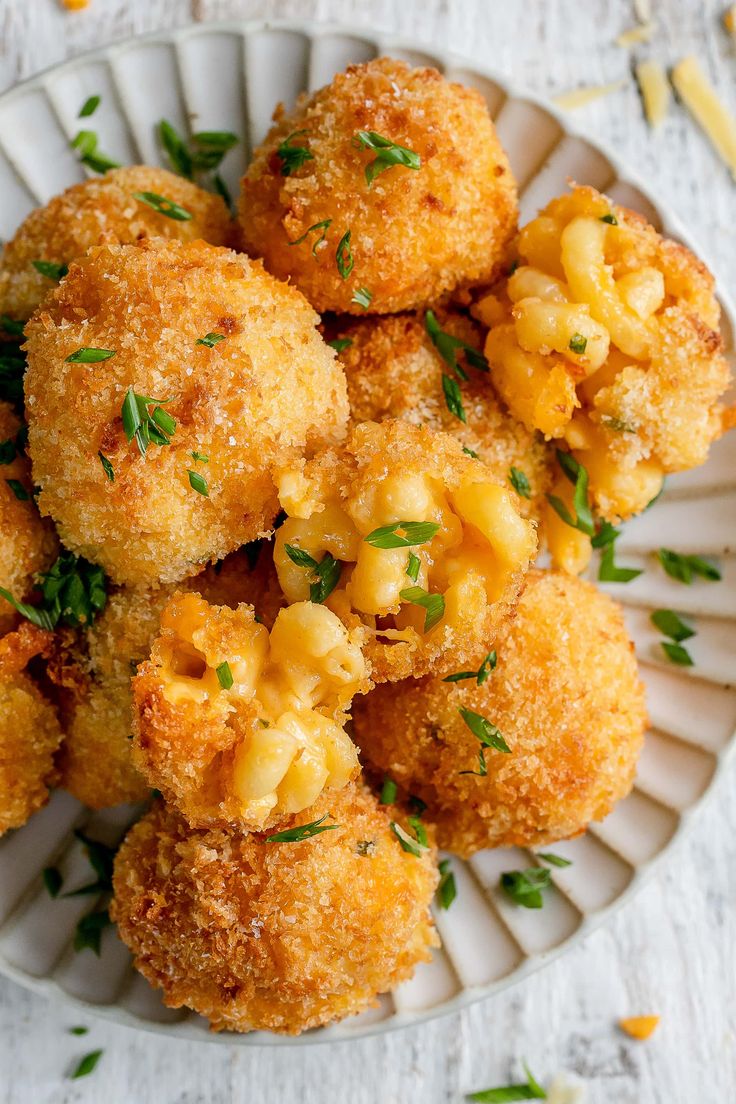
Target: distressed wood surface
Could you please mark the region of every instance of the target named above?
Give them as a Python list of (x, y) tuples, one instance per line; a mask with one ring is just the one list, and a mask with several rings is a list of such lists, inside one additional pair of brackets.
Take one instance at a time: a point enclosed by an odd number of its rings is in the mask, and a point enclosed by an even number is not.
[[(0, 979), (0, 1104), (292, 1104), (437, 1104), (461, 1100), (466, 1092), (515, 1078), (525, 1057), (539, 1078), (547, 1079), (560, 1069), (574, 1070), (587, 1084), (587, 1104), (643, 1104), (732, 1101), (736, 1096), (736, 814), (733, 772), (692, 825), (689, 835), (631, 904), (561, 959), (496, 999), (421, 1027), (353, 1043), (282, 1049), (183, 1044), (89, 1020), (90, 1033), (83, 1040), (67, 1034), (79, 1016)], [(191, 21), (269, 16), (340, 21), (395, 32), (481, 60), (540, 93), (549, 94), (583, 83), (600, 83), (630, 77), (631, 54), (613, 44), (615, 36), (633, 23), (629, 0), (289, 0), (93, 0), (87, 12), (67, 15), (54, 0), (0, 0), (0, 90), (40, 69), (98, 45)], [(736, 278), (734, 185), (682, 110), (676, 107), (657, 136), (647, 132), (632, 81), (622, 92), (576, 113), (576, 123), (611, 144), (685, 219), (726, 282)], [(652, 0), (660, 29), (651, 45), (637, 49), (669, 64), (690, 51), (698, 55), (732, 108), (736, 108), (736, 48), (719, 27), (722, 4), (709, 0)], [(645, 1045), (626, 1040), (614, 1027), (619, 1016), (653, 1012), (663, 1016), (659, 1032)], [(96, 1073), (84, 1082), (65, 1079), (78, 1056), (99, 1046), (105, 1051)]]

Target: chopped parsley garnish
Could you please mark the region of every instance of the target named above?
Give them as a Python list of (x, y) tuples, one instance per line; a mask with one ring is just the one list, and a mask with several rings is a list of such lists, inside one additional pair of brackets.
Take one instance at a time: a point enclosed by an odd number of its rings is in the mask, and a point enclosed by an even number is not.
[(506, 1104), (510, 1102), (532, 1100), (547, 1100), (547, 1093), (532, 1075), (525, 1062), (524, 1069), (527, 1078), (526, 1082), (482, 1090), (468, 1095), (467, 1099), (478, 1104)]
[(300, 130), (291, 133), (277, 148), (276, 153), (281, 162), (281, 172), (283, 176), (288, 176), (299, 170), (308, 160), (313, 160), (314, 156), (308, 148), (304, 146), (292, 144), (293, 140), (309, 133), (309, 130)]
[(92, 347), (82, 347), (65, 358), (67, 363), (73, 363), (92, 364), (107, 361), (116, 355), (116, 351), (103, 349)]
[(406, 575), (416, 584), (418, 577), (421, 566), (421, 560), (415, 553), (410, 552), (408, 556), (406, 571)]
[(422, 823), (419, 814), (414, 814), (407, 817), (408, 822), (414, 833), (417, 841), (422, 848), (428, 848), (428, 838), (426, 829)]
[(341, 338), (339, 339), (334, 339), (326, 342), (326, 344), (335, 350), (338, 354), (353, 346), (353, 340), (348, 338)]
[(556, 854), (552, 853), (537, 853), (537, 857), (551, 865), (560, 868), (564, 868), (573, 865), (572, 861)]
[(509, 481), (519, 496), (527, 499), (531, 499), (531, 489), (529, 481), (525, 473), (519, 469), (512, 466), (509, 471)]
[(198, 338), (195, 345), (201, 345), (210, 348), (212, 348), (221, 341), (226, 340), (226, 335), (214, 332), (207, 333), (203, 338)]
[(503, 753), (510, 753), (511, 751), (498, 727), (480, 714), (461, 706), (458, 711), (466, 725), (473, 734), (480, 742), (483, 747), (489, 747)]
[(190, 487), (199, 494), (205, 497), (209, 497), (208, 485), (204, 477), (199, 473), (190, 469), (187, 469), (187, 473)]
[(415, 821), (412, 826), (415, 832), (415, 838), (410, 835), (403, 827), (393, 820), (390, 825), (391, 829), (401, 845), (402, 850), (416, 857), (421, 857), (424, 852), (428, 849), (427, 842), (426, 832), (421, 824), (419, 824), (420, 832), (417, 831), (417, 818), (409, 817), (409, 822)]
[(661, 647), (668, 659), (675, 664), (681, 666), (694, 666), (694, 662), (688, 651), (680, 644), (667, 641), (661, 641)]
[(64, 895), (70, 897), (106, 892), (112, 890), (112, 881), (114, 861), (117, 848), (108, 846), (100, 841), (93, 839), (80, 830), (75, 830), (74, 835), (84, 846), (86, 855), (97, 877), (96, 881), (85, 885), (81, 888)]
[(175, 221), (190, 221), (193, 217), (190, 212), (173, 201), (157, 193), (149, 192), (133, 192), (132, 197), (145, 204), (158, 213)]
[(312, 246), (312, 254), (316, 257), (318, 248), (326, 239), (326, 232), (332, 223), (332, 219), (325, 219), (310, 226), (299, 238), (289, 242), (289, 246), (297, 246), (303, 243), (312, 232), (321, 231), (320, 235), (315, 241)]
[(149, 445), (154, 444), (161, 446), (168, 445), (176, 427), (176, 420), (162, 407), (171, 400), (161, 400), (138, 394), (130, 387), (123, 402), (121, 415), (124, 432), (129, 443), (135, 439), (141, 456), (145, 456)]
[(500, 882), (501, 887), (505, 892), (516, 904), (526, 908), (537, 909), (543, 907), (543, 900), (542, 891), (551, 885), (551, 874), (547, 868), (533, 867), (522, 871), (514, 871), (506, 872), (501, 875)]
[(326, 553), (323, 559), (319, 562), (301, 548), (287, 544), (284, 545), (285, 551), (293, 563), (310, 571), (315, 578), (310, 584), (310, 601), (320, 604), (324, 602), (339, 581), (342, 569), (340, 561), (335, 559), (330, 553)]
[(400, 166), (417, 171), (421, 166), (421, 158), (417, 153), (392, 141), (373, 131), (367, 131), (359, 130), (353, 138), (353, 143), (356, 148), (377, 151), (377, 157), (365, 166), (365, 178), (369, 188), (377, 176), (394, 166)]
[(683, 555), (665, 548), (660, 548), (658, 552), (659, 561), (666, 572), (670, 577), (687, 585), (691, 584), (695, 575), (709, 581), (720, 581), (722, 576), (718, 568), (711, 562), (697, 555)]
[(430, 542), (441, 526), (435, 522), (397, 521), (397, 522), (375, 529), (365, 537), (364, 541), (377, 548), (384, 549), (394, 549), (421, 545)]
[(366, 287), (359, 287), (354, 293), (352, 297), (351, 302), (367, 310), (373, 298), (373, 294)]
[(216, 667), (216, 672), (218, 681), (222, 689), (227, 690), (231, 689), (234, 681), (230, 666), (227, 661), (224, 661)]
[(32, 265), (41, 275), (47, 278), (58, 282), (66, 276), (69, 270), (67, 265), (43, 260), (33, 260)]
[(102, 932), (112, 922), (107, 909), (93, 912), (82, 917), (76, 927), (73, 945), (75, 952), (80, 952), (85, 949), (91, 949), (99, 958), (100, 952)]
[(460, 388), (456, 380), (444, 373), (442, 375), (442, 386), (447, 408), (452, 414), (462, 422), (466, 423), (467, 419), (462, 399)]
[(454, 874), (451, 868), (450, 860), (446, 859), (439, 862), (439, 866), (440, 880), (436, 891), (439, 905), (443, 910), (449, 909), (457, 895), (456, 884)]
[(6, 483), (18, 501), (29, 501), (31, 496), (19, 480), (12, 478), (7, 478)]
[(572, 336), (569, 342), (569, 349), (577, 355), (581, 355), (585, 352), (587, 345), (587, 338), (578, 332), (575, 332)]
[(82, 1058), (71, 1075), (71, 1079), (78, 1079), (86, 1076), (92, 1073), (95, 1069), (103, 1053), (103, 1049), (98, 1049), (89, 1053)]
[(497, 654), (495, 650), (487, 654), (477, 671), (462, 671), (454, 673), (444, 677), (442, 681), (452, 683), (471, 679), (475, 679), (478, 685), (482, 685), (486, 681), (490, 674), (497, 666)]
[(429, 593), (423, 588), (418, 586), (413, 586), (400, 591), (400, 596), (402, 600), (421, 607), (425, 609), (425, 621), (423, 629), (425, 633), (435, 626), (444, 616), (445, 608), (445, 602), (443, 594)]
[(395, 782), (388, 777), (385, 777), (383, 783), (379, 800), (381, 804), (395, 804), (397, 793), (397, 786)]
[(677, 642), (681, 642), (696, 635), (696, 631), (683, 621), (676, 612), (668, 609), (659, 609), (651, 613), (650, 620), (662, 633)]
[(78, 118), (84, 118), (92, 116), (95, 112), (101, 101), (101, 95), (91, 95), (84, 103), (78, 114)]
[(274, 834), (270, 836), (266, 837), (266, 842), (272, 843), (291, 842), (298, 842), (312, 837), (321, 833), (339, 828), (340, 824), (335, 824), (325, 825), (323, 822), (331, 815), (327, 812), (319, 819), (309, 823)]
[(51, 631), (59, 622), (74, 627), (89, 624), (99, 612), (103, 611), (106, 601), (106, 580), (102, 569), (67, 551), (62, 551), (50, 571), (37, 576), (42, 594), (42, 603), (37, 607), (16, 601), (8, 591), (0, 586), (0, 595), (8, 601), (19, 614), (41, 628)]
[(94, 172), (104, 174), (109, 170), (119, 168), (120, 164), (98, 149), (98, 135), (92, 130), (80, 130), (70, 144), (71, 148), (75, 149), (79, 154), (79, 159), (81, 163)]
[(51, 898), (56, 898), (61, 890), (63, 883), (62, 875), (56, 867), (45, 867), (42, 872), (42, 877), (45, 888)]
[(351, 248), (351, 231), (349, 228), (341, 238), (338, 244), (335, 255), (338, 272), (343, 280), (347, 280), (353, 271), (354, 265), (354, 260)]
[(115, 474), (113, 465), (107, 457), (100, 451), (98, 451), (98, 458), (99, 458), (106, 477), (111, 483), (115, 481)]
[(600, 221), (612, 225), (618, 225), (618, 221), (616, 217), (613, 213), (609, 213), (600, 217)]
[(587, 469), (574, 458), (572, 454), (558, 449), (556, 453), (558, 461), (566, 478), (574, 485), (573, 506), (576, 514), (573, 518), (564, 502), (558, 496), (547, 494), (547, 500), (561, 519), (570, 526), (592, 537), (595, 533), (595, 527), (588, 497), (588, 476)]
[(197, 451), (194, 451), (190, 454), (195, 462), (209, 463), (209, 456), (205, 454), (201, 453)]
[(457, 355), (460, 350), (465, 354), (468, 364), (481, 371), (488, 372), (489, 368), (488, 361), (484, 355), (472, 346), (442, 329), (433, 311), (427, 310), (425, 314), (425, 329), (435, 347), (444, 361), (461, 380), (468, 380), (467, 372), (457, 363)]

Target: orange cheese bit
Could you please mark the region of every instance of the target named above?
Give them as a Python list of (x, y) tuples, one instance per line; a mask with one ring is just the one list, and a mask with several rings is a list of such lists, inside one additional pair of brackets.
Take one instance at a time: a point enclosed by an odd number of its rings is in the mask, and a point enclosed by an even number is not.
[(649, 1038), (657, 1028), (660, 1022), (660, 1016), (656, 1015), (647, 1015), (624, 1018), (618, 1021), (618, 1025), (620, 1029), (632, 1038), (643, 1041)]
[(90, 0), (62, 0), (62, 6), (70, 11), (79, 11), (88, 7)]

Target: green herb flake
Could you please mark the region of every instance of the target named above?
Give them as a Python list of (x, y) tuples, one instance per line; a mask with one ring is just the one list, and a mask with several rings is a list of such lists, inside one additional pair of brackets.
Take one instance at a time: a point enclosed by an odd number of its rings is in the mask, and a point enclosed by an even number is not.
[(107, 910), (103, 910), (90, 913), (82, 917), (76, 927), (73, 945), (75, 952), (80, 952), (85, 949), (91, 949), (99, 958), (100, 954), (102, 931), (112, 923)]
[(427, 310), (425, 314), (425, 329), (433, 344), (446, 364), (450, 367), (457, 377), (463, 380), (467, 380), (467, 374), (457, 361), (457, 355), (459, 351), (463, 352), (469, 365), (481, 371), (488, 372), (489, 366), (486, 357), (478, 350), (472, 346), (442, 329), (433, 311)]
[(43, 885), (51, 898), (55, 898), (58, 896), (63, 884), (63, 879), (61, 874), (56, 867), (45, 867), (42, 872)]
[(464, 453), (473, 459), (480, 459), (479, 454), (475, 451), (467, 446), (463, 446), (462, 449), (463, 453)]
[(547, 1093), (531, 1074), (528, 1066), (524, 1062), (524, 1070), (527, 1078), (526, 1082), (482, 1090), (468, 1095), (467, 1099), (478, 1104), (509, 1104), (509, 1102), (547, 1099)]
[(395, 166), (401, 166), (415, 171), (421, 168), (421, 158), (417, 153), (373, 131), (358, 130), (353, 139), (353, 144), (356, 148), (377, 151), (377, 156), (364, 167), (365, 179), (370, 189), (376, 177), (385, 171)]
[[(426, 842), (421, 842), (418, 838), (413, 838), (401, 825), (394, 821), (391, 821), (390, 826), (402, 849), (416, 857), (421, 857), (424, 852), (428, 849)], [(426, 840), (426, 833), (424, 833), (424, 839)], [(417, 818), (408, 818), (410, 820)]]
[(468, 728), (484, 747), (490, 747), (502, 753), (510, 753), (511, 751), (499, 729), (484, 716), (464, 707), (461, 707), (457, 710)]
[(67, 363), (73, 363), (92, 364), (107, 361), (116, 355), (116, 351), (90, 347), (82, 347), (65, 358)]
[(423, 587), (415, 586), (400, 590), (400, 596), (402, 600), (421, 607), (425, 609), (425, 621), (423, 631), (428, 632), (443, 618), (445, 610), (445, 601), (443, 595), (434, 593), (430, 594)]
[(197, 451), (190, 452), (192, 459), (196, 462), (209, 463), (209, 456), (205, 454), (201, 453)]
[(173, 125), (168, 120), (161, 120), (159, 124), (159, 136), (162, 147), (167, 156), (172, 169), (181, 176), (192, 179), (193, 175), (193, 169), (192, 158), (186, 143)]
[(417, 581), (421, 565), (421, 560), (415, 553), (411, 552), (408, 555), (406, 574), (415, 584)]
[(481, 777), (486, 777), (488, 773), (485, 755), (486, 747), (480, 747), (478, 754), (478, 770), (463, 770), (458, 772), (459, 775), (473, 775)]
[(366, 310), (368, 309), (372, 301), (373, 295), (366, 287), (359, 287), (354, 293), (352, 297), (351, 302)]
[(452, 683), (471, 679), (475, 679), (478, 685), (482, 685), (486, 681), (490, 674), (497, 666), (497, 654), (495, 650), (487, 654), (477, 671), (461, 671), (444, 677), (442, 681)]
[(636, 433), (636, 427), (630, 423), (612, 415), (602, 415), (601, 422), (605, 427), (615, 432), (627, 433), (631, 434)]
[(92, 116), (97, 109), (101, 101), (101, 95), (91, 95), (84, 103), (78, 114), (78, 118), (86, 118)]
[(326, 342), (327, 345), (335, 350), (338, 354), (353, 346), (353, 340), (348, 338), (340, 338), (338, 339), (334, 339)]
[(596, 533), (592, 513), (588, 499), (588, 474), (586, 468), (575, 459), (571, 454), (558, 449), (556, 455), (563, 473), (574, 486), (573, 505), (575, 516), (571, 515), (565, 503), (557, 496), (548, 494), (547, 500), (561, 519), (570, 526), (592, 537)]
[(643, 573), (642, 569), (629, 568), (616, 565), (614, 544), (613, 539), (603, 547), (598, 574), (599, 581), (625, 583), (629, 582), (636, 578)]
[(83, 1036), (89, 1033), (89, 1028), (82, 1026), (75, 1026), (69, 1029), (69, 1033), (75, 1036)]
[(537, 853), (538, 858), (551, 865), (558, 868), (564, 868), (573, 865), (572, 861), (553, 853)]
[(233, 677), (229, 663), (224, 661), (216, 667), (216, 672), (219, 684), (223, 690), (227, 690), (231, 689), (234, 682)]
[(542, 891), (551, 885), (551, 875), (549, 869), (538, 867), (534, 867), (521, 871), (509, 871), (502, 874), (500, 880), (500, 886), (504, 891), (516, 904), (526, 908), (535, 909), (542, 908), (544, 903)]
[(668, 641), (662, 641), (661, 646), (662, 650), (670, 661), (678, 666), (689, 667), (694, 666), (694, 662), (688, 651), (681, 644)]
[(660, 562), (666, 573), (672, 578), (687, 585), (691, 584), (694, 576), (698, 576), (708, 581), (720, 581), (722, 577), (720, 571), (712, 562), (696, 555), (683, 555), (666, 548), (660, 548), (657, 554)]
[(462, 399), (460, 388), (456, 380), (444, 373), (442, 375), (442, 386), (447, 408), (451, 414), (460, 420), (461, 422), (466, 423), (467, 419)]
[(283, 176), (288, 176), (299, 170), (308, 160), (313, 160), (314, 156), (307, 147), (292, 144), (294, 139), (308, 134), (309, 130), (300, 130), (291, 133), (277, 148), (276, 153), (281, 162), (281, 172)]
[[(354, 266), (354, 260), (351, 248), (351, 231), (349, 228), (341, 238), (337, 246), (335, 256), (337, 269), (340, 276), (343, 280), (347, 280), (352, 273)], [(366, 292), (369, 297), (366, 304), (360, 304), (366, 307), (370, 304), (371, 294)]]
[(71, 148), (78, 152), (80, 162), (94, 172), (101, 174), (120, 167), (120, 164), (98, 149), (98, 135), (92, 130), (80, 130), (70, 144)]
[(106, 604), (106, 580), (102, 569), (67, 551), (63, 551), (49, 571), (37, 576), (42, 594), (42, 603), (37, 607), (16, 601), (8, 591), (0, 587), (0, 595), (7, 601), (24, 617), (40, 628), (51, 630), (60, 622), (75, 628), (81, 625), (88, 625)]
[(130, 387), (123, 402), (121, 414), (124, 432), (129, 443), (135, 440), (141, 456), (145, 456), (149, 445), (153, 443), (159, 446), (170, 445), (170, 439), (176, 428), (176, 420), (162, 408), (169, 400), (161, 400), (138, 394)]
[(525, 473), (519, 469), (512, 466), (509, 471), (509, 480), (514, 489), (520, 497), (527, 499), (531, 499), (531, 489), (529, 481)]
[(323, 603), (336, 587), (339, 581), (342, 569), (340, 561), (335, 559), (330, 553), (326, 553), (322, 560), (318, 562), (308, 553), (296, 546), (285, 544), (285, 551), (293, 563), (310, 571), (314, 578), (310, 585), (310, 601), (319, 604)]
[(616, 217), (613, 213), (609, 213), (605, 215), (600, 217), (600, 221), (614, 226), (618, 225), (618, 221)]
[(274, 834), (265, 838), (267, 843), (299, 842), (310, 838), (321, 833), (339, 828), (339, 824), (324, 825), (324, 821), (331, 815), (327, 813), (319, 819), (309, 823)]
[(191, 469), (187, 469), (188, 480), (191, 488), (199, 494), (205, 497), (209, 497), (209, 493), (207, 481), (205, 479), (201, 474)]
[(112, 890), (112, 879), (115, 855), (117, 849), (90, 837), (80, 830), (75, 830), (74, 835), (84, 846), (86, 856), (93, 870), (97, 876), (97, 881), (79, 889), (64, 896), (78, 896), (90, 892), (106, 892)]
[(391, 524), (375, 529), (365, 537), (364, 541), (379, 549), (393, 549), (418, 546), (430, 542), (439, 530), (440, 524), (432, 522), (398, 521)]
[(32, 260), (32, 266), (43, 276), (57, 282), (64, 278), (68, 273), (69, 270), (67, 265), (43, 260)]
[(15, 460), (17, 452), (15, 439), (8, 439), (7, 440), (0, 442), (0, 466), (5, 466), (10, 464)]
[(454, 873), (451, 868), (450, 860), (446, 859), (439, 862), (439, 866), (440, 880), (437, 889), (437, 898), (439, 907), (445, 910), (449, 909), (457, 895), (457, 891)]
[(220, 342), (226, 340), (226, 335), (214, 332), (211, 332), (206, 334), (203, 338), (197, 339), (195, 344), (204, 346), (208, 348), (212, 348)]
[(189, 153), (194, 170), (210, 172), (218, 168), (228, 152), (238, 144), (239, 140), (238, 136), (232, 132), (226, 131), (201, 131), (192, 135)]
[(654, 626), (660, 630), (664, 635), (679, 643), (694, 636), (696, 632), (673, 611), (668, 609), (659, 609), (652, 612), (650, 619)]
[(376, 844), (375, 840), (361, 840), (356, 843), (356, 853), (362, 857), (368, 857), (374, 854), (376, 849)]
[(89, 1053), (82, 1058), (71, 1075), (71, 1079), (78, 1079), (90, 1075), (96, 1068), (103, 1053), (103, 1049), (98, 1049)]
[(132, 193), (133, 198), (143, 203), (158, 213), (175, 221), (190, 221), (193, 217), (190, 212), (173, 201), (157, 193), (147, 191)]
[(5, 314), (0, 314), (0, 327), (8, 336), (15, 337), (24, 337), (24, 331), (25, 323), (11, 318)]
[(576, 332), (571, 336), (569, 343), (569, 349), (578, 356), (584, 354), (587, 346), (587, 338), (578, 332)]
[(379, 800), (381, 804), (389, 805), (395, 803), (397, 795), (397, 785), (393, 780), (388, 777), (385, 777), (383, 783)]
[(18, 501), (30, 501), (30, 495), (23, 485), (19, 480), (12, 478), (7, 478), (6, 483)]
[(297, 239), (288, 242), (289, 246), (297, 246), (303, 243), (307, 239), (309, 235), (317, 231), (321, 231), (320, 235), (314, 242), (311, 250), (314, 257), (317, 257), (317, 252), (318, 248), (326, 239), (326, 232), (332, 223), (332, 219), (326, 219), (312, 225)]

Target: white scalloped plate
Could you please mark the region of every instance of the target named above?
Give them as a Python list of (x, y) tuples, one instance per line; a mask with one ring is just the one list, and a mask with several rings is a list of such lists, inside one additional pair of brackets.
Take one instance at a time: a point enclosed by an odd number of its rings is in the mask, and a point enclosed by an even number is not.
[[(647, 561), (648, 571), (633, 583), (607, 588), (624, 602), (647, 686), (651, 724), (634, 791), (603, 823), (592, 826), (585, 836), (555, 847), (575, 865), (553, 872), (554, 884), (542, 913), (515, 908), (497, 890), (499, 872), (532, 862), (528, 853), (510, 850), (482, 852), (465, 864), (453, 859), (459, 894), (451, 910), (436, 916), (444, 948), (405, 985), (367, 1014), (301, 1037), (300, 1043), (354, 1038), (415, 1023), (489, 996), (526, 975), (579, 940), (634, 891), (685, 828), (735, 747), (736, 693), (730, 686), (736, 643), (736, 559), (730, 546), (736, 514), (736, 434), (718, 443), (704, 468), (670, 480), (657, 507), (628, 525), (618, 547), (626, 562)], [(0, 238), (7, 238), (30, 210), (85, 175), (68, 145), (78, 127), (77, 111), (88, 96), (101, 93), (102, 103), (93, 121), (103, 150), (121, 162), (161, 163), (154, 126), (164, 116), (181, 129), (231, 129), (246, 138), (226, 159), (223, 174), (234, 192), (251, 148), (264, 137), (276, 102), (292, 103), (299, 90), (321, 86), (345, 66), (386, 52), (417, 64), (434, 64), (450, 77), (478, 88), (487, 100), (521, 188), (523, 221), (574, 177), (643, 212), (660, 229), (693, 245), (679, 223), (615, 158), (575, 132), (562, 117), (531, 96), (512, 89), (492, 73), (454, 57), (417, 50), (405, 42), (337, 27), (255, 22), (196, 26), (119, 45), (60, 66), (0, 96)], [(83, 824), (111, 842), (120, 837), (132, 813), (123, 808), (90, 817), (70, 796), (59, 792), (28, 825), (0, 840), (0, 971), (36, 992), (63, 997), (114, 1021), (182, 1037), (223, 1042), (284, 1044), (293, 1040), (263, 1034), (211, 1036), (199, 1016), (167, 1009), (138, 974), (112, 928), (104, 931), (101, 958), (71, 950), (76, 921), (93, 906), (87, 897), (51, 900), (42, 889), (41, 870), (53, 862), (71, 889), (88, 879), (89, 868), (71, 829)], [(697, 666), (686, 670), (660, 663), (647, 613), (657, 607), (675, 608), (695, 617), (698, 634), (688, 645)], [(720, 557), (724, 581), (676, 584), (651, 562), (651, 551), (661, 545)], [(725, 343), (733, 360), (734, 313), (723, 299)]]

